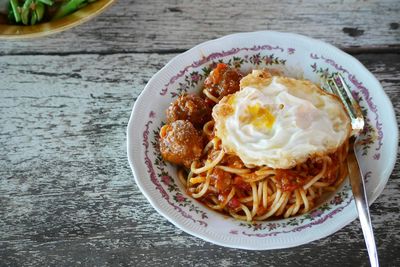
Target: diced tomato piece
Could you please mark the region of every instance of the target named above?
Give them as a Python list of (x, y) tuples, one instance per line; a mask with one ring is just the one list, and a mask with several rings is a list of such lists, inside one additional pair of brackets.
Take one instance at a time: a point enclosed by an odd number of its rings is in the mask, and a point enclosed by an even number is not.
[(299, 173), (293, 170), (285, 170), (281, 169), (276, 171), (276, 174), (275, 178), (280, 182), (281, 188), (284, 191), (292, 191), (298, 188), (304, 184), (305, 180), (303, 177), (301, 177)]
[(257, 213), (258, 216), (265, 214), (267, 210), (267, 208), (264, 208), (261, 204), (258, 208)]
[(249, 183), (245, 182), (243, 178), (240, 176), (235, 176), (233, 182), (233, 183), (236, 187), (245, 191), (247, 191), (251, 190), (251, 187)]
[(240, 207), (240, 203), (238, 199), (234, 197), (235, 198), (233, 198), (229, 201), (228, 206), (229, 207), (233, 209), (236, 209)]
[(221, 192), (230, 191), (231, 187), (232, 178), (230, 173), (224, 171), (218, 168), (215, 168), (211, 174), (211, 180), (212, 178), (215, 182), (215, 186), (219, 192)]
[(205, 102), (207, 106), (208, 105), (211, 109), (216, 103), (214, 101), (208, 98), (205, 98)]
[(218, 83), (219, 83), (222, 77), (222, 75), (224, 72), (228, 67), (226, 64), (222, 63), (218, 63), (216, 68), (214, 69), (212, 74), (213, 76), (213, 82), (217, 84)]

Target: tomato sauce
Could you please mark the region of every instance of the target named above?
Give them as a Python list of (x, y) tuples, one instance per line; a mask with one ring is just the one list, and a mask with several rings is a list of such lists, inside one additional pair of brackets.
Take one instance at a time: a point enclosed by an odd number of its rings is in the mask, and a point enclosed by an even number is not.
[(276, 174), (275, 179), (276, 177), (277, 182), (279, 182), (280, 186), (283, 191), (292, 191), (304, 185), (307, 179), (301, 176), (299, 172), (293, 170), (289, 170), (280, 169), (276, 170)]

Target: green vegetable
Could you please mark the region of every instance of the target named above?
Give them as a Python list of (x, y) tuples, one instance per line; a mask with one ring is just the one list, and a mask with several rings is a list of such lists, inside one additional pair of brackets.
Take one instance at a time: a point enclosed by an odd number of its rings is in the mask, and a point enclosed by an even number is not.
[(30, 11), (29, 8), (25, 7), (22, 7), (21, 16), (22, 22), (24, 25), (28, 25), (29, 23), (29, 15)]
[(32, 25), (36, 24), (37, 20), (38, 21), (37, 17), (36, 12), (32, 12), (31, 17), (30, 25), (31, 24)]
[(82, 4), (85, 4), (86, 0), (70, 0), (61, 5), (57, 12), (52, 19), (54, 20), (57, 19), (61, 18), (67, 15), (72, 13), (80, 8)]
[(20, 22), (21, 21), (21, 17), (18, 9), (18, 1), (16, 0), (10, 0), (10, 4), (14, 17), (14, 18), (16, 22)]
[(56, 11), (55, 15), (49, 18), (49, 14), (45, 15), (47, 10), (46, 6), (53, 6), (55, 2), (54, 0), (9, 0), (10, 5), (9, 6), (8, 15), (10, 22), (18, 24), (29, 25), (33, 25), (37, 23), (42, 21), (44, 18), (53, 20), (61, 18), (74, 12), (79, 9), (88, 4), (97, 1), (95, 0), (71, 0), (57, 1), (63, 3), (56, 5)]
[(43, 3), (41, 2), (37, 2), (36, 5), (35, 14), (36, 12), (37, 20), (40, 21), (41, 21), (44, 15), (45, 9), (45, 7)]
[(44, 16), (45, 10), (45, 5), (49, 5), (49, 6), (53, 5), (53, 0), (26, 0), (22, 3), (22, 7), (20, 4), (21, 1), (15, 0), (10, 0), (10, 5), (11, 9), (8, 11), (12, 13), (12, 17), (9, 13), (9, 18), (17, 23), (21, 23), (25, 25), (33, 25), (42, 20)]
[(53, 1), (51, 0), (37, 0), (37, 2), (40, 2), (47, 5), (52, 6), (53, 5)]
[(24, 9), (25, 8), (29, 8), (33, 1), (34, 0), (25, 0), (25, 1), (22, 8)]

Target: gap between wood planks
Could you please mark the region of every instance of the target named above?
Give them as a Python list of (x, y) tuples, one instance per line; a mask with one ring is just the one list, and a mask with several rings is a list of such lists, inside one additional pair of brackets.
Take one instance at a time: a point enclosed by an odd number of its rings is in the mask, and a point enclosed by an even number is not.
[[(173, 54), (179, 54), (187, 51), (189, 49), (163, 49), (159, 50), (156, 49), (152, 50), (148, 50), (144, 51), (138, 50), (107, 51), (95, 51), (97, 52), (89, 51), (63, 52), (45, 52), (41, 53), (37, 52), (31, 52), (9, 53), (1, 53), (0, 51), (0, 56), (33, 56), (37, 55), (44, 56), (59, 56), (82, 55), (102, 55), (125, 54), (158, 54), (162, 55)], [(390, 45), (383, 47), (338, 47), (343, 51), (352, 55), (364, 54), (400, 54), (400, 45), (394, 44), (396, 45)]]

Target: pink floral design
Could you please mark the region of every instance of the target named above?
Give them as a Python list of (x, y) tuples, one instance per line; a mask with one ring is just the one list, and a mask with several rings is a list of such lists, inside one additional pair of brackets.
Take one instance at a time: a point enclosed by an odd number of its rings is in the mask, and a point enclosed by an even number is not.
[(277, 224), (275, 223), (270, 223), (268, 226), (270, 231), (276, 229), (277, 228)]
[[(256, 236), (260, 237), (273, 236), (280, 234), (292, 232), (299, 232), (303, 230), (325, 222), (336, 214), (340, 212), (351, 203), (352, 198), (346, 195), (337, 194), (331, 201), (328, 209), (318, 209), (309, 214), (307, 218), (304, 216), (292, 219), (296, 222), (292, 224), (268, 222), (255, 224), (251, 227), (256, 230), (268, 230), (268, 233), (247, 233), (243, 230), (240, 234), (238, 230), (230, 230), (229, 233), (235, 235), (242, 234), (246, 236)], [(251, 51), (276, 50), (284, 52), (284, 49), (278, 46), (263, 45), (249, 48), (234, 48), (228, 51), (223, 51), (219, 53), (214, 53), (197, 61), (186, 67), (173, 76), (161, 91), (160, 95), (166, 95), (170, 86), (178, 82), (181, 77), (185, 76), (185, 79), (194, 84), (201, 81), (206, 73), (205, 69), (209, 69), (211, 65), (222, 61), (223, 58), (232, 56), (242, 51)], [(174, 197), (170, 198), (171, 189), (168, 189), (169, 193), (162, 187), (161, 183), (167, 187), (172, 184), (170, 175), (163, 175), (159, 176), (160, 181), (156, 179), (157, 174), (148, 155), (148, 139), (149, 127), (153, 122), (151, 119), (157, 116), (152, 110), (149, 115), (149, 120), (143, 133), (143, 144), (145, 148), (145, 161), (152, 182), (165, 200), (170, 205), (184, 217), (207, 228), (207, 223), (202, 220), (198, 220), (194, 218), (182, 208), (188, 199), (174, 188)], [(348, 73), (346, 69), (331, 60), (315, 54), (310, 54), (311, 58), (323, 60), (338, 70), (348, 74), (347, 78), (356, 86), (365, 98), (371, 110), (377, 115), (376, 107), (372, 101), (367, 89), (353, 76)], [(255, 65), (259, 62), (265, 62), (265, 64), (284, 64), (285, 60), (278, 59), (272, 55), (264, 55), (262, 58), (259, 54), (246, 55), (241, 58), (246, 62)], [(382, 125), (378, 122), (378, 116), (375, 117), (378, 131), (382, 129)], [(241, 64), (240, 58), (234, 58), (231, 64)], [(295, 48), (287, 48), (287, 53), (291, 54), (295, 53)], [(275, 232), (271, 231), (278, 229), (284, 229), (290, 226), (290, 230)], [(208, 218), (206, 213), (200, 213), (202, 219)], [(317, 64), (315, 63), (310, 68), (317, 70)], [(380, 153), (375, 153), (374, 158), (379, 159)], [(384, 133), (380, 133), (379, 136), (380, 143)], [(196, 72), (198, 67), (203, 67), (202, 71)], [(365, 178), (369, 178), (370, 172), (366, 173)], [(182, 88), (186, 89), (187, 84), (182, 84)], [(332, 210), (332, 205), (339, 206)], [(326, 75), (330, 74), (327, 68)], [(299, 225), (299, 227), (293, 228), (291, 227)]]
[(283, 48), (278, 46), (264, 45), (254, 45), (254, 46), (250, 48), (246, 47), (242, 48), (233, 48), (227, 51), (217, 52), (204, 57), (197, 61), (195, 61), (190, 65), (186, 66), (183, 70), (180, 71), (170, 79), (168, 83), (163, 86), (165, 87), (161, 90), (160, 95), (166, 95), (168, 91), (170, 85), (174, 84), (177, 80), (183, 76), (191, 69), (199, 67), (203, 65), (208, 62), (225, 57), (237, 54), (241, 51), (253, 51), (274, 50), (278, 50), (282, 52), (284, 52)]
[(320, 210), (316, 210), (314, 211), (310, 214), (311, 219), (312, 218), (315, 218), (321, 216), (323, 213), (324, 212)]
[(293, 48), (288, 48), (287, 50), (288, 54), (294, 54), (295, 53), (295, 49)]
[[(355, 86), (357, 90), (353, 90), (352, 94), (356, 101), (360, 104), (361, 110), (364, 116), (365, 120), (365, 126), (362, 135), (357, 144), (361, 144), (362, 154), (363, 156), (367, 156), (370, 149), (372, 145), (377, 143), (376, 151), (379, 151), (382, 145), (383, 134), (382, 129), (382, 124), (378, 121), (376, 105), (372, 101), (368, 91), (361, 83), (356, 80), (354, 75), (349, 74), (347, 70), (333, 61), (334, 60), (327, 59), (323, 57), (319, 57), (315, 55), (311, 55), (312, 58), (317, 59), (321, 59), (321, 58), (339, 70), (343, 71), (348, 78)], [(313, 72), (317, 73), (321, 78), (325, 80), (332, 77), (333, 73), (339, 73), (337, 72), (333, 72), (327, 68), (317, 67), (317, 62), (311, 65)], [(375, 113), (376, 129), (372, 124), (371, 118), (368, 115), (369, 112)], [(371, 159), (380, 160), (380, 153), (375, 153)], [(364, 102), (365, 97), (369, 109), (368, 109), (362, 105)], [(335, 82), (337, 83), (341, 83), (340, 79), (336, 79)], [(375, 140), (378, 139), (378, 142)]]
[(164, 184), (168, 186), (169, 185), (170, 185), (171, 180), (169, 176), (167, 175), (165, 175), (161, 177), (161, 179)]
[(342, 196), (335, 196), (334, 199), (331, 200), (331, 204), (338, 205), (342, 203), (343, 201), (341, 197)]
[[(331, 218), (336, 214), (340, 212), (352, 202), (352, 198), (350, 198), (347, 203), (343, 206), (336, 209), (329, 213), (324, 216), (321, 217), (317, 220), (312, 221), (309, 223), (294, 228), (290, 230), (284, 231), (286, 230), (276, 232), (260, 233), (248, 233), (244, 231), (242, 233), (243, 235), (253, 237), (258, 237), (263, 238), (268, 237), (272, 237), (276, 236), (280, 234), (284, 234), (294, 232), (299, 232), (305, 229), (310, 228), (316, 225), (322, 224), (323, 223), (327, 220)], [(276, 228), (274, 224), (270, 222), (270, 231), (275, 229)], [(285, 227), (280, 227), (283, 228)]]
[(198, 72), (193, 72), (191, 75), (191, 80), (194, 82), (198, 82), (200, 80), (200, 76)]
[[(149, 173), (151, 182), (155, 185), (156, 189), (159, 191), (161, 195), (167, 202), (170, 205), (178, 212), (184, 217), (191, 220), (196, 223), (196, 222), (205, 227), (208, 225), (205, 221), (195, 219), (189, 214), (171, 200), (168, 193), (167, 193), (158, 180), (156, 173), (154, 169), (152, 161), (149, 156), (149, 145), (150, 147), (149, 140), (150, 126), (154, 121), (150, 119), (145, 125), (145, 128), (143, 133), (143, 137), (142, 144), (145, 149), (144, 155), (145, 159), (145, 163), (147, 167), (147, 172)], [(151, 111), (149, 114), (149, 118), (156, 116), (155, 112)]]
[[(370, 110), (374, 113), (375, 117), (375, 126), (377, 130), (378, 134), (378, 145), (376, 149), (376, 152), (380, 150), (383, 144), (383, 131), (378, 112), (377, 107), (373, 102), (372, 98), (368, 90), (362, 83), (357, 80), (357, 78), (346, 69), (342, 66), (337, 63), (333, 60), (325, 57), (321, 55), (321, 56), (311, 53), (310, 56), (313, 59), (319, 60), (320, 59), (324, 60), (325, 62), (333, 67), (338, 71), (342, 72), (343, 74), (347, 74), (347, 77), (350, 82), (360, 91), (367, 103)], [(379, 158), (379, 154), (377, 157)]]
[(185, 198), (182, 194), (178, 193), (177, 195), (176, 193), (176, 198), (178, 202), (182, 202), (186, 199)]
[(273, 63), (272, 62), (272, 58), (270, 57), (266, 57), (264, 60), (266, 65)]

